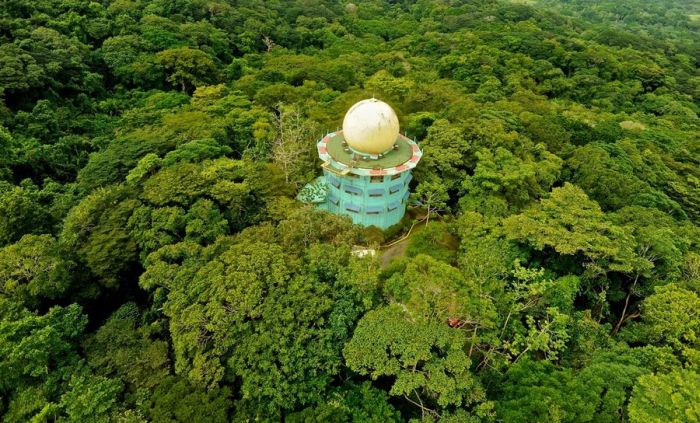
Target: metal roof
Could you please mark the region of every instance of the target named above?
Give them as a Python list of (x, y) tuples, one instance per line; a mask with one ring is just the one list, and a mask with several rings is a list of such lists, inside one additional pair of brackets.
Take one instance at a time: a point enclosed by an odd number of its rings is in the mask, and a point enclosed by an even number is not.
[(399, 134), (396, 143), (396, 148), (375, 159), (369, 158), (360, 158), (349, 146), (345, 145), (341, 130), (328, 134), (317, 143), (318, 156), (324, 161), (324, 168), (341, 174), (352, 173), (357, 175), (366, 176), (394, 175), (414, 168), (422, 157), (422, 152), (416, 142), (403, 135)]

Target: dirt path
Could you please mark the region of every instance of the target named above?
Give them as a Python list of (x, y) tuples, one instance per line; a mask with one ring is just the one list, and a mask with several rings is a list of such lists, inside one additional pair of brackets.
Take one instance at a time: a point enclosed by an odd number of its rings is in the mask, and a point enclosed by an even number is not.
[(419, 232), (424, 228), (425, 224), (424, 220), (418, 220), (411, 229), (408, 236), (400, 241), (388, 247), (382, 249), (381, 256), (380, 256), (382, 268), (386, 268), (394, 258), (404, 256), (409, 243), (412, 236)]
[(409, 237), (383, 250), (381, 257), (381, 267), (386, 268), (393, 259), (404, 255), (410, 239)]

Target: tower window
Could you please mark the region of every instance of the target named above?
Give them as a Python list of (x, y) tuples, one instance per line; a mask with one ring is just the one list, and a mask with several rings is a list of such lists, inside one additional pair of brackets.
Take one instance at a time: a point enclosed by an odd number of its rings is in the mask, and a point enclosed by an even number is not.
[(347, 193), (354, 195), (360, 195), (362, 194), (362, 190), (356, 187), (348, 185), (343, 186), (343, 190)]
[(359, 213), (360, 209), (360, 207), (351, 203), (347, 203), (345, 207), (346, 210), (355, 213)]
[(368, 191), (369, 197), (379, 197), (383, 196), (385, 192), (384, 189), (369, 189)]
[(371, 176), (370, 181), (370, 183), (382, 183), (383, 181), (383, 176)]
[(391, 176), (391, 180), (396, 180), (401, 178), (401, 174), (399, 173), (400, 174), (396, 174)]
[(387, 209), (388, 211), (392, 211), (398, 208), (399, 207), (399, 203), (397, 202), (393, 202), (388, 204)]
[(396, 193), (397, 192), (400, 190), (401, 190), (402, 186), (401, 184), (397, 184), (390, 187), (389, 190), (390, 194)]
[(367, 206), (365, 210), (366, 214), (380, 214), (382, 211), (382, 207), (378, 206)]

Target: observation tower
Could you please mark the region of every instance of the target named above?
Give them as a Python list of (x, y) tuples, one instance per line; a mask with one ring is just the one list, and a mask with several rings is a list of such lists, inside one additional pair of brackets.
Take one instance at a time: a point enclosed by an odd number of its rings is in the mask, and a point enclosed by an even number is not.
[(389, 105), (373, 98), (363, 100), (353, 105), (345, 114), (342, 130), (327, 134), (317, 144), (318, 154), (322, 161), (323, 175), (303, 189), (298, 196), (300, 200), (313, 203), (331, 213), (350, 216), (354, 223), (366, 226), (374, 226), (385, 229), (399, 222), (404, 216), (409, 195), (409, 184), (412, 178), (411, 171), (422, 157), (422, 151), (414, 141), (399, 133), (399, 123), (397, 115)]

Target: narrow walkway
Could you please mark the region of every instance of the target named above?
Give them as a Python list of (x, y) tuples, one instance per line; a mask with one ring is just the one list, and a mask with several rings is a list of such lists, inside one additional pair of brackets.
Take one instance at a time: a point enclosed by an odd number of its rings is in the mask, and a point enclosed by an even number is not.
[(406, 237), (383, 250), (381, 257), (381, 269), (386, 268), (393, 259), (404, 255), (408, 245), (410, 237)]
[(400, 238), (391, 242), (390, 243), (379, 247), (382, 252), (381, 255), (381, 267), (386, 268), (393, 259), (404, 255), (408, 246), (411, 236), (415, 233), (421, 230), (425, 225), (419, 225), (427, 220), (425, 217), (414, 222), (408, 232)]

